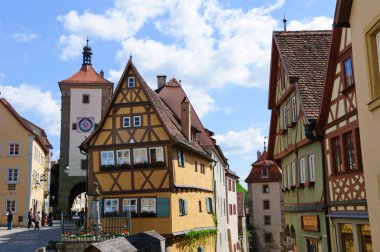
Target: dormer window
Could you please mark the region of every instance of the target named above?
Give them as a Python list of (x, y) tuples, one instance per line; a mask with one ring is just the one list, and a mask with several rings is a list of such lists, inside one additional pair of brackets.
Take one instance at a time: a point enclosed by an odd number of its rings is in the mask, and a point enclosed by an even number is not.
[(268, 167), (263, 167), (262, 172), (262, 177), (264, 178), (268, 178)]
[(282, 128), (283, 130), (287, 130), (287, 110), (286, 103), (282, 108)]
[(128, 83), (127, 81), (128, 88), (132, 88), (135, 87), (135, 77), (128, 77)]
[(297, 115), (296, 100), (296, 96), (293, 96), (291, 99), (291, 105), (292, 119), (292, 123), (298, 122), (297, 121)]
[(354, 79), (352, 63), (352, 59), (351, 57), (347, 57), (343, 62), (344, 67), (345, 87), (348, 87), (354, 84)]

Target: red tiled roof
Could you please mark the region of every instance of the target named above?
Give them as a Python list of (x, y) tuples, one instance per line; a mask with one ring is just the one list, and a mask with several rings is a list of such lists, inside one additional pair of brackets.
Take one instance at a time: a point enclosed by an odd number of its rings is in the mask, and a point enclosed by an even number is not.
[(86, 65), (82, 65), (81, 69), (76, 73), (67, 79), (63, 80), (59, 82), (60, 85), (65, 84), (74, 84), (78, 83), (83, 84), (108, 84), (113, 85), (113, 83), (105, 79), (93, 69), (92, 65), (90, 65), (84, 64)]
[[(251, 172), (245, 180), (246, 183), (265, 182), (281, 182), (282, 180), (282, 172), (278, 165), (275, 162), (271, 160), (267, 160), (268, 153), (265, 150), (260, 156), (257, 161), (252, 164)], [(262, 169), (265, 167), (269, 168), (268, 169), (268, 178), (263, 178), (262, 175)]]
[(280, 56), (283, 59), (286, 73), (289, 78), (293, 77), (298, 79), (297, 85), (305, 114), (310, 119), (316, 119), (319, 113), (319, 109), (321, 102), (329, 51), (331, 35), (331, 31), (279, 31), (274, 33), (274, 39), (278, 48)]
[[(124, 72), (113, 95), (112, 99), (107, 108), (105, 115), (107, 115), (115, 102), (116, 97), (120, 88), (121, 90), (121, 82), (128, 71), (132, 69), (140, 83), (147, 96), (153, 107), (158, 114), (158, 117), (161, 118), (165, 128), (166, 128), (170, 137), (179, 144), (190, 149), (207, 158), (211, 161), (212, 159), (202, 146), (199, 145), (199, 143), (189, 140), (185, 137), (181, 131), (181, 126), (175, 118), (174, 113), (169, 109), (156, 92), (152, 90), (139, 73), (133, 63), (131, 59), (130, 59), (125, 67)], [(100, 126), (80, 145), (85, 149), (87, 149), (88, 142), (100, 131), (105, 120), (106, 116), (101, 118)]]
[(47, 153), (50, 149), (54, 148), (53, 147), (50, 143), (44, 130), (41, 128), (32, 123), (18, 114), (18, 113), (8, 101), (4, 98), (0, 98), (0, 101), (23, 127), (28, 131), (35, 136), (36, 139), (41, 145), (45, 150)]
[[(181, 118), (181, 103), (187, 96), (180, 83), (174, 78), (169, 81), (162, 87), (156, 91), (161, 98), (178, 119), (180, 122)], [(202, 123), (192, 105), (191, 104), (192, 109), (191, 120), (191, 125), (200, 131), (198, 138), (201, 145), (205, 147), (209, 146), (213, 146), (215, 144), (207, 133), (206, 129), (204, 128)]]

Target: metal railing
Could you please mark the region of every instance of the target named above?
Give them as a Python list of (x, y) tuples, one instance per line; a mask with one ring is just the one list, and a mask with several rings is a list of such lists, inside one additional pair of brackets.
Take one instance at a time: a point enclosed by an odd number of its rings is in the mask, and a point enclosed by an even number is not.
[(74, 217), (67, 215), (61, 214), (61, 242), (67, 242), (71, 243), (80, 242), (99, 242), (119, 237), (129, 236), (131, 232), (131, 221), (130, 214), (125, 217), (101, 217), (100, 219), (87, 217), (82, 218), (78, 217)]

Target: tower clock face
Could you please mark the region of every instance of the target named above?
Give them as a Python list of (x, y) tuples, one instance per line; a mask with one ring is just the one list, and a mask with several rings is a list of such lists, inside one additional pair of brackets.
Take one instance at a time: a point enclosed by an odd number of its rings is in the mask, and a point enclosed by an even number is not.
[(78, 132), (89, 132), (93, 130), (94, 128), (94, 118), (92, 117), (78, 117), (78, 124), (77, 122), (78, 128), (77, 126)]

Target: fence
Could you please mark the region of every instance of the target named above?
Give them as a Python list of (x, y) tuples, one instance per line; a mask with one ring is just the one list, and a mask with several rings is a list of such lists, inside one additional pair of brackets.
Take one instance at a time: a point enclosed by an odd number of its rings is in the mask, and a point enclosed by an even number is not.
[(86, 217), (82, 218), (74, 216), (74, 217), (62, 214), (61, 217), (61, 242), (100, 242), (106, 240), (112, 239), (118, 237), (122, 237), (130, 235), (131, 229), (131, 221), (130, 214), (126, 217), (103, 217), (99, 219)]

